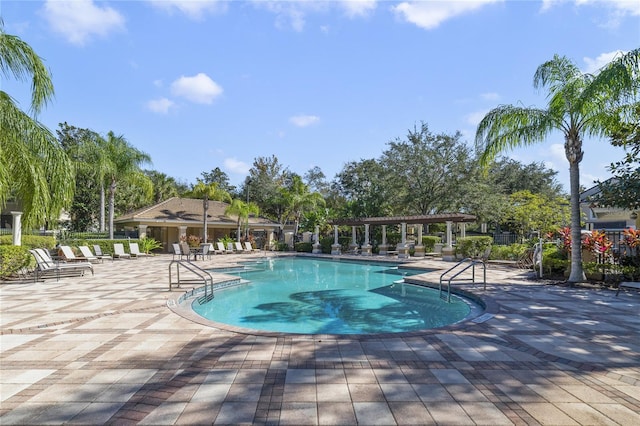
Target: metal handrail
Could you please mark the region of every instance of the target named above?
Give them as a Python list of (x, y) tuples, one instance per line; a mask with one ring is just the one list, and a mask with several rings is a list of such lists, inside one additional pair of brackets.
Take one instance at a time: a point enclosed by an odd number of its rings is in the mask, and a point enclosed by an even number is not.
[(439, 289), (439, 296), (442, 300), (442, 288), (445, 277), (448, 273), (452, 272), (461, 265), (468, 263), (465, 267), (447, 279), (447, 294), (446, 301), (450, 304), (451, 288), (452, 281), (461, 274), (470, 268), (472, 268), (472, 278), (460, 279), (457, 281), (471, 281), (475, 284), (475, 265), (482, 264), (483, 268), (483, 282), (484, 286), (483, 290), (486, 290), (486, 263), (480, 259), (464, 258), (455, 265), (447, 270), (440, 276)]
[[(175, 263), (176, 267), (177, 287), (179, 288), (181, 283), (185, 283), (189, 282), (192, 283), (196, 282), (198, 283), (202, 282), (204, 286), (204, 300), (210, 300), (213, 296), (213, 276), (207, 271), (188, 261), (178, 260), (172, 260), (169, 265), (169, 291), (172, 291), (173, 282), (172, 279), (172, 268)], [(180, 267), (181, 266), (197, 276), (199, 279), (185, 280), (180, 280)], [(208, 285), (212, 286), (209, 295)]]

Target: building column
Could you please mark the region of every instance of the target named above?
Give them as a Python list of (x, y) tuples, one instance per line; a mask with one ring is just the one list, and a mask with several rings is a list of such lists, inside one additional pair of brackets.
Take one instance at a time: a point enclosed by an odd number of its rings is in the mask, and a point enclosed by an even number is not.
[(350, 246), (349, 244), (349, 249), (351, 252), (355, 252), (357, 250), (358, 246), (358, 244), (356, 240), (357, 239), (357, 235), (356, 226), (352, 226), (352, 240)]
[(406, 240), (407, 232), (407, 226), (406, 222), (402, 222), (401, 225), (401, 242), (397, 245), (398, 257), (399, 258), (408, 258), (409, 256), (409, 247)]
[(338, 225), (334, 225), (334, 243), (331, 247), (331, 254), (334, 255), (340, 255), (341, 253), (341, 247), (338, 241)]
[(386, 231), (387, 227), (387, 225), (382, 225), (382, 243), (378, 246), (379, 248), (379, 254), (382, 255), (387, 255), (388, 248)]
[(365, 224), (365, 228), (364, 243), (362, 247), (362, 255), (369, 256), (373, 255), (372, 254), (372, 247), (370, 244), (369, 238), (370, 226), (369, 224)]
[(12, 241), (13, 245), (17, 246), (21, 246), (21, 217), (23, 213), (18, 211), (11, 211), (13, 221), (12, 224)]
[(139, 234), (138, 238), (141, 239), (146, 238), (147, 236), (147, 231), (148, 225), (144, 225), (140, 224), (139, 226), (138, 224), (138, 234)]
[(187, 226), (183, 225), (179, 225), (181, 226), (178, 226), (178, 233), (179, 241), (186, 241), (186, 238)]
[(465, 238), (466, 236), (466, 223), (462, 222), (460, 225), (460, 236), (461, 238)]

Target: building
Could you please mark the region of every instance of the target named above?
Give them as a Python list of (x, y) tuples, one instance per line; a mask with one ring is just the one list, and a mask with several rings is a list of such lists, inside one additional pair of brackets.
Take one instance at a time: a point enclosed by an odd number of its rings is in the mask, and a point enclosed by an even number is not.
[[(192, 236), (203, 238), (204, 234), (203, 207), (203, 199), (197, 199), (173, 197), (152, 206), (121, 216), (114, 220), (114, 228), (119, 231), (137, 231), (140, 238), (146, 237), (153, 238), (162, 243), (165, 252), (170, 251), (171, 244)], [(238, 238), (238, 218), (234, 216), (229, 216), (224, 213), (230, 204), (218, 201), (209, 201), (209, 206), (207, 214), (207, 241), (214, 242), (221, 238), (225, 237)], [(280, 224), (264, 218), (250, 216), (248, 220), (248, 229), (244, 229), (244, 224), (240, 232), (242, 237), (248, 234), (256, 247), (270, 249), (281, 229)]]
[(638, 217), (638, 212), (620, 208), (599, 206), (592, 201), (594, 196), (601, 192), (598, 185), (584, 191), (580, 195), (580, 204), (587, 230), (620, 231), (624, 229), (631, 228), (638, 229), (639, 222)]

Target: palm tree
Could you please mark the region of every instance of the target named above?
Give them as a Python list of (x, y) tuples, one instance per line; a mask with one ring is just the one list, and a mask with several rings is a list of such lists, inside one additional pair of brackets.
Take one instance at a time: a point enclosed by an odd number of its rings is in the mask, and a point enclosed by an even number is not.
[(584, 274), (582, 266), (579, 191), (579, 165), (583, 156), (582, 144), (584, 137), (599, 137), (607, 135), (613, 124), (630, 118), (634, 107), (638, 102), (640, 63), (640, 48), (616, 58), (595, 75), (581, 72), (575, 64), (568, 59), (557, 55), (551, 60), (539, 66), (534, 76), (534, 88), (548, 88), (548, 105), (546, 109), (505, 105), (493, 109), (481, 120), (476, 133), (476, 146), (481, 152), (481, 163), (486, 166), (496, 155), (507, 149), (540, 142), (555, 131), (560, 131), (564, 136), (565, 151), (570, 167), (571, 236), (571, 270), (568, 281), (572, 283), (584, 281)]
[(231, 203), (229, 207), (225, 210), (225, 214), (237, 216), (237, 224), (238, 228), (237, 235), (237, 241), (240, 242), (241, 232), (241, 224), (244, 223), (247, 230), (248, 228), (248, 219), (251, 214), (258, 215), (259, 213), (259, 208), (257, 204), (253, 202), (245, 202), (239, 199), (234, 199)]
[(0, 207), (4, 206), (9, 196), (14, 196), (21, 201), (23, 210), (22, 222), (26, 226), (33, 226), (57, 219), (62, 208), (70, 204), (75, 186), (73, 166), (51, 131), (37, 121), (36, 116), (52, 98), (54, 93), (51, 77), (41, 58), (35, 53), (29, 45), (16, 36), (5, 33), (3, 20), (0, 17), (0, 72), (4, 78), (14, 78), (21, 81), (31, 80), (31, 116), (19, 109), (10, 95), (0, 90), (0, 179)]
[(149, 155), (133, 147), (122, 135), (116, 136), (113, 131), (109, 131), (105, 140), (104, 148), (106, 163), (106, 168), (105, 179), (109, 186), (108, 188), (109, 198), (108, 204), (109, 216), (109, 238), (113, 239), (114, 230), (113, 226), (115, 203), (115, 195), (118, 182), (123, 181), (133, 181), (145, 191), (152, 191), (151, 181), (142, 173), (141, 166), (146, 163), (150, 163), (151, 160)]
[(208, 184), (198, 179), (198, 183), (193, 188), (191, 192), (192, 195), (198, 198), (203, 197), (203, 241), (206, 243), (208, 239), (207, 228), (207, 220), (209, 205), (209, 200), (224, 201), (231, 201), (231, 197), (227, 191), (219, 189), (217, 183), (210, 183)]
[(285, 206), (285, 219), (293, 218), (295, 224), (294, 235), (297, 235), (300, 221), (305, 211), (314, 209), (318, 206), (324, 206), (325, 202), (323, 196), (317, 192), (310, 192), (308, 187), (302, 180), (300, 176), (294, 175), (291, 183), (290, 188), (282, 188), (281, 191)]

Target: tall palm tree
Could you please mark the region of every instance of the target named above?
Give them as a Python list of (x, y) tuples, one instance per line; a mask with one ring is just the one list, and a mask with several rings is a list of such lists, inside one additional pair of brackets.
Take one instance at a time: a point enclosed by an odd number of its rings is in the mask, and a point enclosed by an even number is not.
[(142, 173), (141, 166), (152, 161), (150, 156), (134, 147), (121, 135), (116, 136), (112, 130), (106, 136), (104, 148), (106, 163), (105, 183), (109, 185), (108, 189), (109, 199), (108, 203), (109, 229), (109, 238), (113, 240), (114, 229), (113, 225), (115, 205), (115, 195), (118, 182), (127, 180), (136, 182), (144, 191), (152, 191), (152, 186), (150, 180)]
[(234, 199), (226, 210), (225, 214), (237, 216), (237, 240), (239, 243), (241, 236), (241, 226), (244, 222), (245, 229), (248, 229), (248, 219), (251, 214), (258, 215), (259, 213), (259, 208), (257, 204), (253, 202), (245, 202), (239, 199)]
[(224, 201), (231, 201), (231, 197), (229, 193), (219, 188), (217, 183), (206, 183), (198, 179), (198, 183), (192, 188), (191, 195), (198, 198), (203, 197), (203, 241), (206, 243), (208, 239), (207, 220), (209, 205), (209, 200)]
[(548, 104), (546, 109), (505, 105), (493, 109), (481, 120), (476, 133), (476, 146), (482, 152), (481, 161), (485, 166), (498, 154), (504, 150), (543, 141), (548, 136), (557, 131), (563, 133), (565, 151), (570, 167), (571, 236), (571, 270), (568, 281), (573, 283), (583, 281), (584, 275), (582, 266), (579, 191), (579, 165), (583, 156), (582, 146), (584, 137), (601, 137), (606, 135), (614, 123), (630, 119), (632, 111), (638, 103), (640, 64), (640, 48), (616, 58), (596, 74), (582, 73), (574, 63), (568, 59), (557, 55), (551, 60), (539, 66), (534, 76), (534, 87), (548, 89)]
[(281, 189), (283, 199), (285, 206), (285, 219), (293, 218), (295, 224), (294, 235), (297, 235), (300, 221), (305, 211), (314, 209), (318, 206), (324, 206), (325, 202), (323, 196), (317, 192), (310, 192), (308, 187), (302, 180), (300, 176), (294, 174), (290, 187)]
[(22, 222), (26, 226), (35, 226), (57, 219), (62, 208), (70, 204), (75, 186), (73, 166), (51, 131), (37, 121), (37, 115), (53, 97), (54, 90), (50, 74), (42, 60), (29, 45), (16, 36), (5, 33), (3, 20), (0, 17), (0, 73), (3, 78), (14, 78), (20, 81), (31, 81), (31, 115), (20, 110), (10, 95), (0, 90), (0, 179), (0, 207), (5, 206), (8, 196), (13, 195), (21, 201), (23, 210)]

